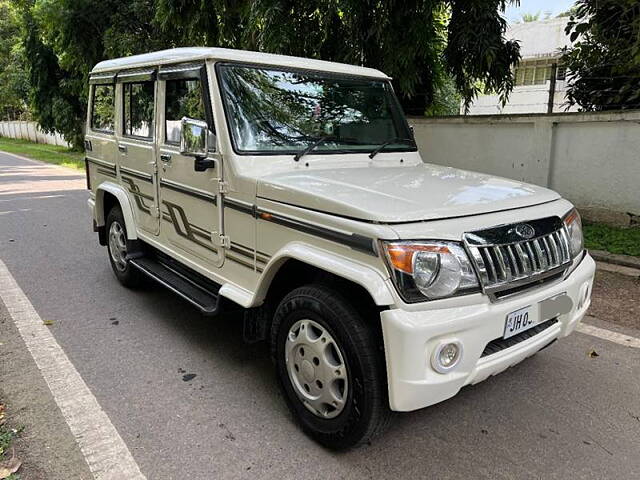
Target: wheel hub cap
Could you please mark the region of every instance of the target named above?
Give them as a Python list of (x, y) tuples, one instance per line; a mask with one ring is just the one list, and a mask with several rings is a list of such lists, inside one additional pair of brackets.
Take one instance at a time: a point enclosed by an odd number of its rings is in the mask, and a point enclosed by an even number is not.
[(290, 381), (298, 397), (308, 409), (315, 415), (322, 418), (333, 418), (340, 414), (345, 406), (349, 387), (347, 371), (344, 354), (331, 334), (321, 325), (313, 320), (305, 319), (295, 323), (289, 330), (285, 350), (285, 360)]
[(127, 266), (126, 260), (127, 254), (126, 239), (124, 230), (120, 224), (115, 220), (111, 225), (109, 231), (109, 251), (114, 264), (119, 271), (124, 271)]

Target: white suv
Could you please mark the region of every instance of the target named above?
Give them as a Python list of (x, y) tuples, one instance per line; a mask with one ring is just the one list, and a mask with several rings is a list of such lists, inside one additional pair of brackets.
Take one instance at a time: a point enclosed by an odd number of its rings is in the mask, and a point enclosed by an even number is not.
[(247, 341), (268, 340), (285, 398), (305, 431), (323, 445), (342, 449), (368, 440), (383, 428), (391, 412), (422, 408), (452, 397), (465, 385), (474, 384), (517, 363), (572, 331), (588, 309), (595, 264), (583, 248), (580, 218), (573, 206), (553, 191), (515, 181), (423, 163), (387, 76), (377, 70), (315, 60), (215, 48), (184, 48), (101, 62), (91, 72), (86, 141), (89, 205), (100, 243), (107, 246), (113, 271), (122, 284), (133, 287), (146, 277), (156, 280), (209, 316), (238, 305), (244, 308), (244, 332)]

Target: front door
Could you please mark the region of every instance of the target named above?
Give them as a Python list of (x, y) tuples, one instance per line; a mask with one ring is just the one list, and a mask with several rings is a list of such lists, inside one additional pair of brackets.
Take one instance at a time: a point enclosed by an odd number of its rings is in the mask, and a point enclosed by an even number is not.
[(121, 183), (128, 191), (136, 218), (136, 223), (139, 228), (153, 234), (157, 234), (159, 230), (159, 219), (157, 204), (156, 171), (156, 159), (154, 111), (155, 84), (152, 71), (147, 78), (143, 73), (131, 77), (134, 81), (126, 81), (127, 75), (121, 75), (126, 80), (118, 86), (121, 90), (121, 134), (118, 139), (119, 169)]
[[(194, 158), (180, 155), (180, 122), (183, 117), (199, 120), (208, 121), (210, 131), (214, 130), (210, 114), (206, 112), (205, 105), (209, 104), (204, 70), (204, 66), (173, 66), (160, 70), (159, 77), (161, 115), (163, 123), (160, 129), (162, 135), (158, 152), (160, 209), (160, 233), (165, 241), (178, 250), (178, 253), (199, 264), (211, 269), (221, 267), (224, 256), (219, 253), (220, 218), (218, 204), (219, 180), (222, 176), (220, 158), (213, 150), (208, 157), (218, 160), (215, 167), (202, 172), (196, 172), (194, 168)], [(215, 135), (210, 135), (211, 142), (215, 144)]]

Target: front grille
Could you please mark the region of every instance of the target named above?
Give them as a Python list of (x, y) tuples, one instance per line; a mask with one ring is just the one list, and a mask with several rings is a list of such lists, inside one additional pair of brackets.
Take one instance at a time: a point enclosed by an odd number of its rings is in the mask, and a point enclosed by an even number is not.
[(535, 326), (527, 330), (513, 336), (507, 339), (499, 338), (488, 343), (481, 356), (482, 357), (494, 354), (518, 344), (542, 332), (558, 322), (557, 318), (553, 318)]
[(554, 274), (567, 267), (571, 260), (568, 235), (561, 220), (557, 216), (526, 222), (526, 227), (531, 227), (532, 239), (521, 239), (516, 228), (524, 224), (507, 225), (465, 234), (465, 240), (485, 291), (495, 291), (513, 288), (515, 286), (537, 281), (542, 277)]

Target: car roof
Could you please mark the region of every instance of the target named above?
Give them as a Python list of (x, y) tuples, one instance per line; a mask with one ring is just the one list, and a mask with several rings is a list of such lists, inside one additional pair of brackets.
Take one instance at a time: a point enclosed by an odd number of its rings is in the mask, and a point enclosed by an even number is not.
[(203, 47), (182, 47), (126, 57), (102, 61), (95, 66), (90, 73), (103, 73), (120, 70), (196, 61), (210, 59), (214, 60), (258, 64), (291, 68), (297, 68), (355, 75), (388, 79), (387, 75), (375, 69), (334, 62), (289, 56), (234, 49)]

